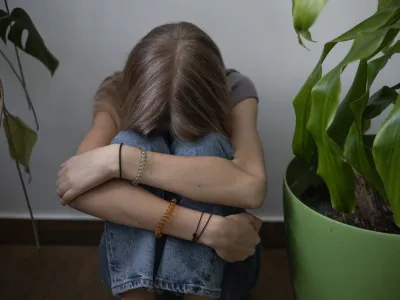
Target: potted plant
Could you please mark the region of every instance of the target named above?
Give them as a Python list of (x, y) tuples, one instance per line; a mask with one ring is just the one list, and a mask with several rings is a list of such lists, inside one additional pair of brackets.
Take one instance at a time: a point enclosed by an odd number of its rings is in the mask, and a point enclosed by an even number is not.
[[(41, 62), (50, 72), (52, 76), (58, 67), (59, 62), (47, 48), (42, 38), (27, 12), (21, 8), (17, 7), (10, 11), (7, 0), (4, 0), (5, 10), (0, 9), (0, 37), (5, 46), (11, 43), (14, 50), (18, 68), (13, 63), (6, 53), (0, 47), (0, 59), (3, 59), (15, 76), (23, 89), (27, 102), (29, 108), (32, 112), (35, 124), (35, 129), (31, 128), (17, 116), (11, 113), (6, 105), (6, 94), (0, 77), (0, 127), (3, 126), (9, 149), (11, 158), (14, 159), (27, 206), (30, 214), (36, 244), (37, 248), (40, 248), (38, 232), (21, 168), (22, 165), (26, 174), (30, 177), (30, 172), (29, 163), (31, 154), (37, 139), (37, 133), (39, 129), (39, 125), (35, 109), (31, 98), (29, 94), (20, 57), (20, 50)], [(22, 36), (25, 32), (26, 39)]]
[[(377, 300), (391, 300), (400, 299), (400, 118), (400, 97), (397, 91), (400, 85), (385, 86), (370, 96), (370, 88), (377, 75), (386, 65), (392, 56), (400, 52), (400, 41), (395, 41), (400, 29), (400, 0), (379, 1), (377, 12), (335, 39), (325, 44), (322, 54), (315, 67), (293, 101), (296, 117), (296, 126), (292, 145), (295, 158), (287, 169), (283, 187), (285, 220), (288, 252), (295, 294), (298, 300)], [(304, 45), (302, 39), (312, 40), (309, 29), (328, 0), (293, 0), (293, 21), (300, 43)], [(335, 44), (352, 40), (352, 45), (346, 55), (334, 68), (323, 74), (322, 64)], [(355, 62), (359, 64), (352, 84), (345, 97), (339, 102), (341, 87), (341, 73), (349, 64)], [(381, 125), (376, 135), (367, 134), (371, 119), (379, 115), (387, 108), (391, 110), (388, 116)]]

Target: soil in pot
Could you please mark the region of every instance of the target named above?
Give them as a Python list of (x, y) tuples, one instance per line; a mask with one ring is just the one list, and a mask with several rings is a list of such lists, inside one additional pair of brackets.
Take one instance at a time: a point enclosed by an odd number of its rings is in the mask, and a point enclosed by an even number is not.
[(340, 222), (353, 226), (369, 230), (380, 232), (396, 234), (400, 234), (400, 228), (396, 226), (391, 208), (387, 202), (383, 200), (363, 178), (357, 174), (356, 177), (356, 190), (355, 194), (356, 198), (356, 208), (354, 213), (347, 215), (339, 212), (332, 207), (328, 190), (325, 184), (321, 184), (309, 187), (301, 196), (302, 202), (312, 209), (325, 216)]

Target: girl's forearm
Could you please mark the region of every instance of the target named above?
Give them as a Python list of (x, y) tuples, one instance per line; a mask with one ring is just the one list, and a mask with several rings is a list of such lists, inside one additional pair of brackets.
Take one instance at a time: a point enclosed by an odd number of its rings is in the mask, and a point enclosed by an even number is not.
[[(134, 187), (127, 183), (119, 180), (112, 180), (82, 195), (69, 205), (75, 209), (96, 217), (116, 223), (138, 228), (154, 231), (159, 221), (162, 217), (169, 206), (169, 202), (159, 198), (142, 188)], [(193, 210), (184, 208), (180, 206), (176, 206), (174, 210), (172, 218), (166, 224), (163, 231), (165, 234), (170, 235), (187, 240), (191, 240), (193, 233), (196, 229), (201, 213)], [(204, 233), (199, 242), (211, 247), (213, 243), (212, 239), (213, 231), (217, 230), (224, 218), (217, 216), (213, 216)], [(203, 217), (201, 222), (203, 223), (208, 219)], [(202, 227), (206, 224), (200, 224)]]
[[(146, 169), (142, 181), (144, 184), (173, 192), (195, 200), (202, 202), (226, 205), (247, 208), (257, 208), (265, 196), (265, 183), (263, 178), (247, 173), (230, 160), (214, 157), (185, 157), (149, 152)], [(132, 181), (136, 176), (140, 161), (140, 150), (134, 147), (123, 146), (122, 151), (123, 177)]]

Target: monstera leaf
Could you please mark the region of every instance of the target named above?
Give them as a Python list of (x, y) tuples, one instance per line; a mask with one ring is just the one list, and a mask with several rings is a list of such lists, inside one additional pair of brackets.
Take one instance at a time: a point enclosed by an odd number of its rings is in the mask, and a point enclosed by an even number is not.
[[(10, 14), (0, 9), (0, 38), (7, 44), (7, 40), (11, 41), (15, 46), (42, 62), (53, 75), (59, 64), (58, 60), (53, 55), (47, 48), (41, 36), (26, 11), (21, 8), (14, 8)], [(22, 35), (25, 30), (28, 34), (27, 39), (25, 44), (23, 44)]]

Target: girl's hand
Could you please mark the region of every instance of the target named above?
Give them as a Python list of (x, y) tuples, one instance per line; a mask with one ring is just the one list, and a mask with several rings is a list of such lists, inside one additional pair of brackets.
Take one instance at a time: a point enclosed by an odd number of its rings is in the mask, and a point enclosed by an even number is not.
[(58, 173), (58, 179), (56, 185), (56, 191), (61, 200), (61, 205), (66, 205), (70, 203), (77, 197), (95, 187), (117, 176), (119, 167), (118, 157), (119, 145), (109, 145), (72, 157), (62, 164)]
[(209, 227), (205, 230), (204, 234), (203, 242), (207, 245), (215, 249), (217, 254), (223, 259), (229, 262), (243, 261), (254, 254), (256, 246), (260, 243), (260, 238), (258, 233), (263, 222), (258, 218), (252, 215), (245, 213), (233, 215), (226, 217), (221, 217), (213, 216), (210, 222)]

